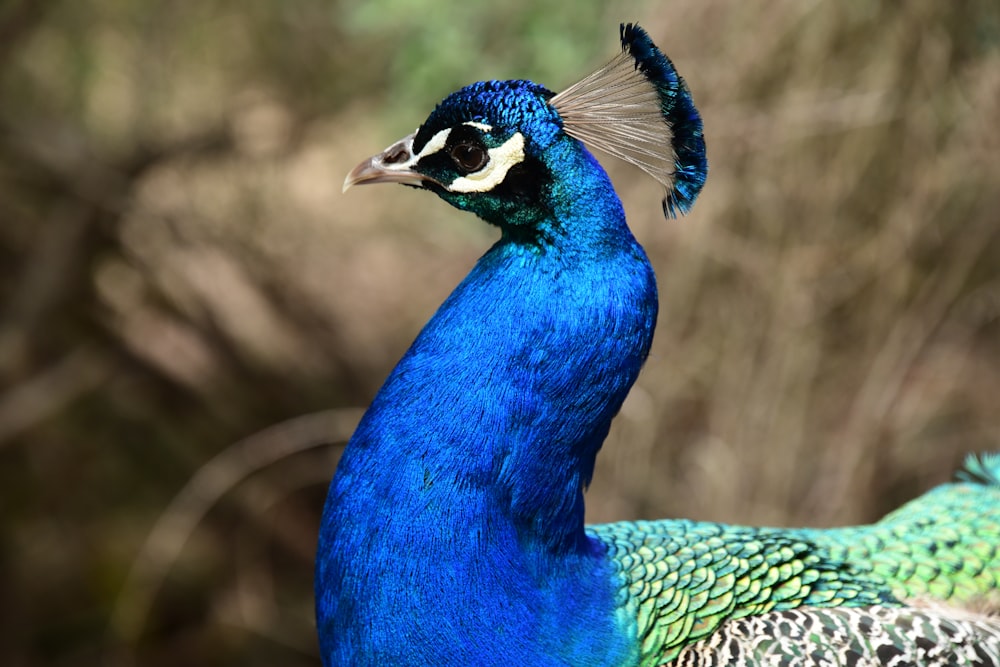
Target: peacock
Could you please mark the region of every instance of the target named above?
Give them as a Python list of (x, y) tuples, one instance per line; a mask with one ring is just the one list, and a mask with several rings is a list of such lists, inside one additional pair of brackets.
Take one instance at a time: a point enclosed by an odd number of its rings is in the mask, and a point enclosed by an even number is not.
[(819, 530), (743, 527), (679, 520), (584, 525), (584, 494), (609, 427), (649, 353), (658, 311), (657, 287), (650, 262), (628, 228), (619, 198), (588, 146), (636, 165), (663, 185), (665, 217), (688, 212), (706, 181), (707, 165), (702, 123), (686, 84), (641, 27), (621, 25), (622, 52), (601, 69), (558, 94), (528, 80), (482, 81), (445, 97), (416, 131), (350, 171), (343, 186), (391, 182), (422, 188), (499, 228), (500, 237), (434, 314), (379, 390), (340, 459), (323, 510), (315, 570), (316, 620), (324, 665), (573, 665), (1000, 665), (1000, 620), (994, 614), (1000, 577), (1000, 454), (969, 458), (962, 479), (932, 490), (871, 526)]

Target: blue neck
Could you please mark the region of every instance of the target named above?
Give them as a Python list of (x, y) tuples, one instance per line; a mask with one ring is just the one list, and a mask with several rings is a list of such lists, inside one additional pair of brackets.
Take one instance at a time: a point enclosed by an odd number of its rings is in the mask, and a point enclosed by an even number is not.
[[(508, 229), (435, 314), (387, 380), (346, 448), (331, 486), (324, 513), (317, 562), (317, 608), (325, 664), (539, 664), (539, 651), (578, 664), (588, 655), (621, 658), (625, 650), (615, 631), (612, 583), (600, 547), (585, 535), (583, 489), (590, 481), (597, 452), (649, 350), (657, 311), (655, 279), (644, 253), (628, 231), (621, 206), (602, 169), (579, 144), (567, 142), (556, 157), (577, 178), (558, 179), (551, 192), (552, 212), (530, 241)], [(491, 647), (492, 657), (479, 654), (481, 647)], [(497, 633), (509, 635), (501, 650)], [(578, 634), (566, 623), (581, 623)]]

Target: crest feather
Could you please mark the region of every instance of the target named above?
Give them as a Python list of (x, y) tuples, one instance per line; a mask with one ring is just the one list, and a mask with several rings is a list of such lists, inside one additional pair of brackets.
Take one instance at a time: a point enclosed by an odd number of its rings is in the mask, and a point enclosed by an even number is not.
[(686, 85), (668, 58), (662, 54), (642, 28), (632, 24), (621, 24), (622, 53), (600, 69), (552, 98), (550, 103), (560, 115), (566, 133), (588, 145), (637, 166), (663, 185), (666, 191), (663, 203), (664, 214), (669, 217), (688, 212), (706, 180), (707, 166), (701, 120)]

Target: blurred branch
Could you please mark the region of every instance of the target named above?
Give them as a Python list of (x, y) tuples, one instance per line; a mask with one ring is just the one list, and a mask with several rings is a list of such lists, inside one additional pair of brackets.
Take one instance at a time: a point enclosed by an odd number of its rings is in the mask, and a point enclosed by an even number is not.
[(323, 411), (295, 418), (268, 428), (227, 448), (203, 465), (177, 494), (156, 522), (135, 559), (111, 616), (111, 631), (121, 640), (131, 644), (140, 636), (148, 613), (164, 578), (180, 554), (192, 533), (210, 509), (227, 493), (250, 475), (294, 454), (313, 448), (347, 441), (361, 416), (359, 409)]
[(266, 478), (249, 480), (240, 494), (249, 524), (234, 538), (235, 564), (235, 581), (217, 600), (214, 609), (226, 623), (291, 648), (304, 655), (318, 657), (311, 601), (291, 608), (282, 602), (287, 586), (282, 565), (273, 562), (273, 545), (276, 540), (291, 548), (299, 562), (312, 564), (316, 553), (315, 506), (296, 502), (296, 491), (306, 488), (329, 485), (330, 470), (318, 464), (314, 457), (297, 457)]

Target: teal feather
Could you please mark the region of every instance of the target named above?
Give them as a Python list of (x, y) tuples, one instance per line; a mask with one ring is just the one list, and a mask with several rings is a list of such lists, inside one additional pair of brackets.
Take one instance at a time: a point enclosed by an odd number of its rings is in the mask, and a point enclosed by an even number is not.
[[(1000, 457), (971, 458), (961, 476), (979, 481), (944, 485), (911, 502), (870, 526), (829, 529), (754, 528), (676, 520), (618, 523), (589, 527), (590, 534), (606, 545), (616, 568), (623, 622), (630, 623), (642, 648), (643, 664), (660, 664), (676, 659), (684, 648), (711, 635), (732, 620), (791, 610), (902, 608), (927, 600), (947, 601), (958, 606), (991, 605), (1000, 583), (1000, 485), (993, 483), (1000, 469)], [(947, 619), (949, 611), (943, 607), (935, 613)], [(996, 621), (989, 620), (984, 627), (997, 629)]]

